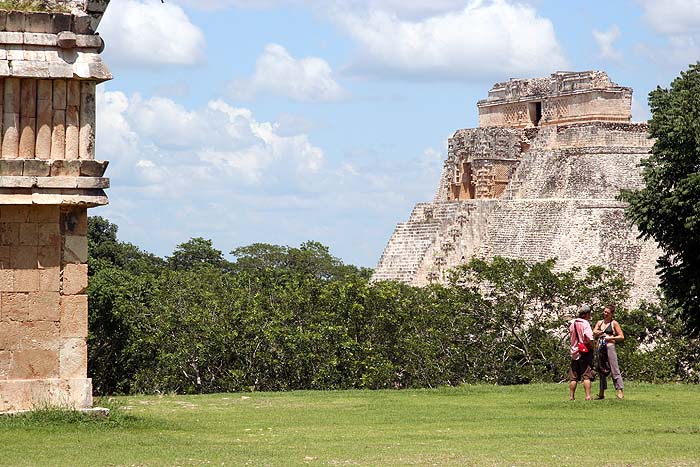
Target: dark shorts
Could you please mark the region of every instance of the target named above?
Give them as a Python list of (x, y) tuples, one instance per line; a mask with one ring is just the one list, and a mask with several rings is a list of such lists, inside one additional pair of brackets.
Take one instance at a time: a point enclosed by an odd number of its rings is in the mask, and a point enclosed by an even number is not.
[(591, 351), (580, 355), (579, 360), (571, 360), (571, 363), (569, 371), (569, 381), (591, 380), (595, 380), (595, 372), (593, 368), (593, 352)]

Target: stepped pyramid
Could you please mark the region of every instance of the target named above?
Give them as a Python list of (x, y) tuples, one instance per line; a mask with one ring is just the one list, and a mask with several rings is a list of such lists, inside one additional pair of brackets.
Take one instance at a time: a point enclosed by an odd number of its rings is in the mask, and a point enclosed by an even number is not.
[(648, 138), (646, 123), (631, 123), (632, 88), (615, 85), (604, 71), (557, 72), (546, 78), (514, 79), (494, 85), (487, 98), (478, 102), (479, 128), (458, 130), (448, 141), (448, 154), (434, 200), (416, 205), (407, 222), (398, 224), (375, 270), (372, 280), (398, 280), (420, 287), (434, 281), (445, 282), (447, 270), (466, 262), (472, 257), (489, 258), (495, 255), (541, 262), (556, 257), (558, 270), (599, 265), (620, 271), (632, 284), (631, 303), (655, 299), (657, 280), (654, 267), (660, 252), (654, 242), (638, 240), (638, 231), (624, 219), (624, 203), (615, 200), (621, 188), (640, 188), (643, 184), (639, 163), (649, 152), (654, 142)]

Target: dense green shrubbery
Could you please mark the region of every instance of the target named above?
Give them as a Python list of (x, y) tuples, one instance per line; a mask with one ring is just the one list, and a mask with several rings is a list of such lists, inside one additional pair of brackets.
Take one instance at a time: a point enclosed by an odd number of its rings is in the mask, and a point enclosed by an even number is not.
[[(101, 394), (143, 392), (175, 392), (188, 393), (252, 390), (425, 387), (482, 382), (516, 384), (539, 381), (562, 381), (568, 369), (568, 311), (583, 301), (600, 309), (604, 303), (623, 303), (629, 286), (619, 275), (601, 268), (561, 273), (553, 272), (554, 261), (533, 264), (498, 257), (491, 262), (475, 260), (453, 272), (450, 286), (413, 287), (393, 282), (368, 283), (369, 271), (342, 264), (322, 245), (310, 241), (298, 248), (256, 244), (235, 250), (236, 262), (227, 262), (208, 240), (194, 239), (179, 246), (170, 258), (160, 259), (116, 240), (116, 227), (99, 218), (90, 218), (90, 371), (95, 389)], [(682, 322), (669, 311), (656, 305), (618, 313), (628, 338), (619, 350), (625, 377), (647, 381), (698, 380), (700, 346), (684, 337)]]

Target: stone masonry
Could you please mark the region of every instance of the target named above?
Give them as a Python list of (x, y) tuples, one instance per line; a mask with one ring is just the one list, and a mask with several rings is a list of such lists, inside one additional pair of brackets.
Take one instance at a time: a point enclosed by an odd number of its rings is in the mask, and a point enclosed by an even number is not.
[(399, 224), (386, 247), (373, 276), (373, 280), (398, 280), (418, 286), (446, 279), (446, 271), (475, 257), (488, 258), (496, 255), (538, 261), (557, 257), (559, 269), (599, 265), (620, 271), (633, 285), (631, 301), (654, 300), (657, 281), (654, 267), (659, 254), (656, 244), (639, 240), (637, 230), (624, 219), (624, 205), (615, 199), (621, 188), (639, 188), (642, 183), (639, 164), (654, 143), (648, 137), (646, 124), (630, 123), (632, 89), (615, 85), (603, 71), (557, 72), (546, 78), (512, 80), (494, 85), (487, 98), (478, 102), (480, 128), (459, 130), (448, 140), (448, 154), (434, 202), (417, 204), (407, 222)]
[(110, 181), (103, 177), (108, 162), (95, 160), (95, 85), (112, 77), (99, 55), (105, 44), (95, 31), (110, 0), (52, 0), (56, 12), (32, 12), (0, 11), (0, 390), (0, 412), (22, 411), (45, 405), (83, 409), (92, 407), (92, 382), (87, 376), (87, 208), (108, 204), (104, 191)]

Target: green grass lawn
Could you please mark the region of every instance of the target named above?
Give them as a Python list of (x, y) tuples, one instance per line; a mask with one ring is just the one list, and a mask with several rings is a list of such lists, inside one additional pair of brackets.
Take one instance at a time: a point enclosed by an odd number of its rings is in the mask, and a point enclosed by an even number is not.
[(97, 421), (46, 413), (30, 417), (0, 417), (0, 466), (419, 466), (700, 466), (700, 386), (628, 384), (625, 401), (610, 399), (584, 402), (581, 388), (580, 400), (569, 402), (567, 385), (502, 386), (474, 386), (428, 390), (384, 391), (353, 391), (229, 394), (198, 396), (149, 396), (113, 398), (112, 403), (121, 408), (109, 420)]

